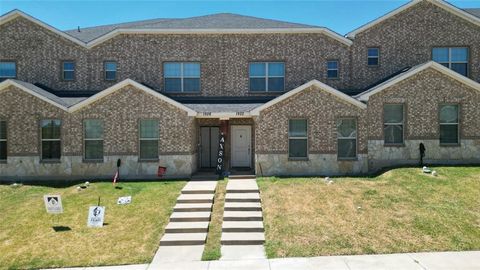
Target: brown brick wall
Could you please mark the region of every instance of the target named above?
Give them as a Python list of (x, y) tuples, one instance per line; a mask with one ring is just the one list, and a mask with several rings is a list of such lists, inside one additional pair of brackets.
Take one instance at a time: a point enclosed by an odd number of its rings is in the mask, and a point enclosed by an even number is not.
[(314, 154), (333, 154), (337, 152), (337, 144), (336, 119), (344, 117), (352, 117), (357, 118), (357, 127), (358, 153), (366, 153), (367, 149), (366, 138), (367, 134), (366, 127), (366, 110), (362, 109), (335, 96), (324, 91), (312, 87), (301, 92), (262, 111), (256, 122), (256, 154), (262, 154), (269, 153), (288, 154), (288, 123), (290, 118), (306, 118), (308, 122), (308, 137), (309, 153)]

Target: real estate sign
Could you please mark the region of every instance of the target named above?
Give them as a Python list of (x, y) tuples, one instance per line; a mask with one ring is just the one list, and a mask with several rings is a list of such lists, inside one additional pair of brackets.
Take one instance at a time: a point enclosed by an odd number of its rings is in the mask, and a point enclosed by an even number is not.
[(47, 213), (56, 214), (64, 213), (63, 212), (63, 208), (62, 204), (61, 197), (60, 195), (44, 195), (44, 201)]
[(88, 227), (103, 227), (104, 219), (105, 207), (103, 206), (90, 206), (89, 210), (88, 219), (87, 223)]

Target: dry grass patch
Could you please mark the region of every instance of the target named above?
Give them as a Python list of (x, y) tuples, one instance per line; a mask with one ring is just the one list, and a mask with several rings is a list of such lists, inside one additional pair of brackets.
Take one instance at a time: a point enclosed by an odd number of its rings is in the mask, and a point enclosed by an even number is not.
[(366, 254), (408, 252), (458, 250), (480, 250), (480, 168), (470, 167), (441, 167), (435, 169), (439, 173), (439, 177), (423, 174), (420, 169), (412, 168), (392, 170), (376, 178), (333, 178), (334, 183), (329, 185), (320, 178), (263, 178), (258, 181), (261, 192), (265, 220), (267, 256), (273, 257), (313, 256), (349, 254)]
[[(75, 186), (64, 188), (56, 188), (36, 186), (22, 186), (18, 188), (0, 185), (0, 269), (21, 269), (125, 264), (147, 263), (151, 261), (158, 247), (160, 239), (178, 195), (186, 182), (166, 182), (121, 183), (122, 189), (114, 189), (111, 183), (93, 183), (85, 190), (77, 191)], [(96, 205), (99, 195), (101, 199), (101, 205), (106, 206), (105, 227), (95, 229), (87, 227), (88, 206)], [(43, 194), (61, 194), (65, 212), (56, 218), (46, 213), (43, 201)], [(116, 205), (117, 197), (132, 195), (132, 203), (128, 205)], [(51, 226), (69, 226), (70, 231), (55, 232)]]
[(223, 218), (224, 206), (226, 190), (227, 180), (218, 181), (214, 201), (213, 209), (209, 226), (209, 230), (205, 247), (202, 257), (202, 260), (206, 261), (211, 260), (218, 260), (221, 256), (221, 239)]

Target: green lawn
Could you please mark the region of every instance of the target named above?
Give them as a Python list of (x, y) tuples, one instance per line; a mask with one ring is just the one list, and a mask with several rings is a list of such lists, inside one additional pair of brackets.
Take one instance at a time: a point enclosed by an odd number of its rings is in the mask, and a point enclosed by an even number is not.
[(393, 253), (402, 252), (480, 250), (480, 167), (439, 167), (434, 169), (440, 174), (436, 177), (422, 173), (419, 168), (408, 168), (396, 169), (373, 178), (331, 178), (335, 182), (327, 185), (322, 178), (263, 178), (258, 181), (261, 192), (266, 233), (266, 249), (268, 257), (314, 256), (327, 255)]
[(216, 260), (220, 259), (221, 255), (221, 240), (223, 217), (224, 207), (226, 190), (227, 180), (219, 180), (216, 189), (212, 214), (211, 219), (209, 226), (209, 230), (205, 247), (202, 257), (202, 260), (207, 261), (212, 260)]
[[(119, 264), (149, 263), (153, 258), (177, 197), (186, 182), (178, 181), (120, 183), (121, 189), (115, 189), (111, 183), (93, 183), (86, 189), (77, 192), (76, 187), (56, 188), (36, 186), (23, 186), (16, 188), (0, 184), (0, 269), (18, 269), (51, 267), (88, 266)], [(101, 199), (101, 205), (106, 206), (105, 226), (101, 228), (90, 228), (86, 226), (89, 206), (96, 205), (99, 195)], [(46, 213), (43, 201), (43, 194), (61, 194), (64, 208), (64, 213), (55, 217)], [(116, 205), (117, 197), (132, 195), (132, 203), (128, 205)], [(69, 231), (55, 232), (52, 226), (61, 226), (70, 227)]]

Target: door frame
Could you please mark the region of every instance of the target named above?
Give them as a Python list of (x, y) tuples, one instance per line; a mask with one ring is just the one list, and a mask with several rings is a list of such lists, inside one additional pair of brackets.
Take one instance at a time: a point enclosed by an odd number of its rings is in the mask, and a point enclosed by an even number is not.
[[(231, 141), (230, 150), (230, 166), (233, 168), (252, 168), (252, 155), (253, 157), (252, 148), (252, 125), (230, 125), (230, 129), (231, 133), (230, 137)], [(234, 131), (235, 127), (249, 127), (250, 132), (250, 136), (248, 144), (249, 146), (249, 150), (248, 148), (249, 153), (248, 166), (234, 166), (233, 164), (234, 144)]]

